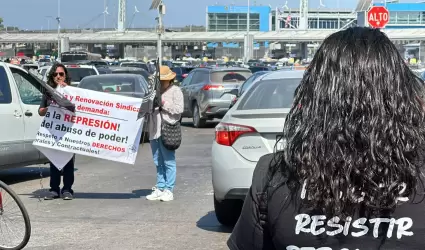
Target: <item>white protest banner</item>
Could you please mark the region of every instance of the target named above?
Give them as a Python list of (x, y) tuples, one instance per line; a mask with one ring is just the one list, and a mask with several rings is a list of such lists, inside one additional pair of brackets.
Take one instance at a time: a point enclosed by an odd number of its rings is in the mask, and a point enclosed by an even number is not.
[(135, 163), (140, 140), (141, 133), (143, 129), (144, 118), (137, 120), (140, 108), (143, 101), (142, 99), (116, 95), (68, 86), (56, 89), (75, 105), (76, 109), (75, 113), (60, 107), (54, 103), (50, 105), (33, 144), (59, 169), (63, 168), (66, 163), (71, 159), (73, 154), (78, 154), (131, 164)]

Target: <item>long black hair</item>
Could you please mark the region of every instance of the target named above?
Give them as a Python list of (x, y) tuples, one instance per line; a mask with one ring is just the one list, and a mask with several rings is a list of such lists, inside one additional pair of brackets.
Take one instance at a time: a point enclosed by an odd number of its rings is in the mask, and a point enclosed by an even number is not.
[(384, 211), (394, 211), (401, 196), (413, 198), (424, 191), (421, 175), (422, 161), (417, 161), (421, 154), (421, 148), (425, 141), (425, 123), (422, 97), (424, 89), (422, 82), (408, 67), (394, 45), (385, 34), (376, 29), (355, 27), (334, 33), (325, 40), (315, 55), (295, 93), (294, 104), (286, 118), (284, 127), (283, 138), (286, 142), (283, 150), (275, 153), (275, 162), (271, 168), (272, 177), (278, 170), (286, 177), (285, 182), (292, 194), (292, 200), (299, 200), (298, 207), (322, 213), (328, 216), (353, 216), (361, 205), (369, 215), (378, 215)]
[(56, 63), (54, 64), (53, 64), (48, 74), (47, 82), (51, 87), (56, 88), (57, 85), (55, 81), (54, 82), (54, 77), (53, 75), (58, 67), (62, 67), (65, 73), (65, 78), (64, 82), (68, 84), (68, 86), (71, 82), (71, 78), (66, 67), (62, 64), (60, 63)]

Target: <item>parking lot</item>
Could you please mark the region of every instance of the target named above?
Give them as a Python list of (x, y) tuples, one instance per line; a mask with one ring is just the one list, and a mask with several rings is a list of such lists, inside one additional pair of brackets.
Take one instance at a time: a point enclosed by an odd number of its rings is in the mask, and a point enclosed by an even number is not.
[[(230, 230), (219, 225), (214, 214), (211, 180), (211, 147), (216, 123), (209, 123), (205, 129), (195, 129), (184, 118), (182, 127), (183, 139), (182, 147), (177, 151), (177, 180), (175, 192), (175, 200), (166, 203), (147, 201), (144, 197), (151, 192), (156, 180), (156, 170), (152, 160), (149, 144), (144, 144), (139, 149), (137, 164), (133, 166), (81, 156), (77, 156), (74, 191), (76, 199), (71, 201), (56, 200), (46, 201), (40, 199), (49, 186), (48, 166), (37, 166), (0, 172), (0, 179), (11, 185), (15, 192), (19, 194), (30, 214), (32, 226), (32, 236), (26, 249), (192, 249), (227, 249), (226, 243)], [(40, 169), (44, 177), (40, 183)]]

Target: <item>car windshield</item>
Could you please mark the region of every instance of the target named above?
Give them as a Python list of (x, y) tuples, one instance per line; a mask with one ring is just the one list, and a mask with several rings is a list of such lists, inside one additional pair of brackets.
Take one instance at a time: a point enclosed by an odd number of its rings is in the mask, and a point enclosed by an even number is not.
[(240, 110), (268, 109), (291, 108), (293, 101), (294, 94), (295, 90), (301, 82), (301, 78), (296, 78), (294, 79), (280, 79), (266, 80), (260, 81), (255, 84), (248, 90), (246, 94), (240, 102), (237, 109)]
[(97, 75), (96, 71), (92, 68), (80, 68), (76, 67), (78, 68), (67, 68), (67, 70), (72, 82), (80, 82), (84, 77), (92, 75)]
[(97, 91), (113, 93), (119, 94), (120, 93), (136, 93), (139, 95), (145, 96), (148, 92), (148, 85), (146, 81), (142, 76), (136, 75), (116, 75), (111, 74), (107, 75), (103, 75), (95, 77), (91, 77), (83, 79), (80, 83), (78, 87)]
[(248, 80), (243, 83), (240, 95), (246, 91), (255, 81), (258, 77), (267, 73), (269, 72), (265, 71), (260, 71), (255, 74), (256, 75), (251, 76)]
[(247, 71), (242, 71), (235, 70), (231, 71), (220, 71), (212, 72), (211, 77), (211, 81), (215, 83), (240, 83), (245, 82), (247, 78), (249, 78), (252, 74), (251, 72)]

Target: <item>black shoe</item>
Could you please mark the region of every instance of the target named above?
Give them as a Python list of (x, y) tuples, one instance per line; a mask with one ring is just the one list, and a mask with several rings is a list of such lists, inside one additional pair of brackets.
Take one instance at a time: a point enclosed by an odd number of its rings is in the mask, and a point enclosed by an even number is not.
[(73, 197), (72, 193), (71, 193), (67, 191), (65, 191), (64, 193), (63, 191), (62, 198), (65, 200), (72, 200), (73, 198)]
[(58, 193), (54, 191), (50, 191), (44, 198), (44, 200), (51, 200), (60, 198), (60, 197)]

